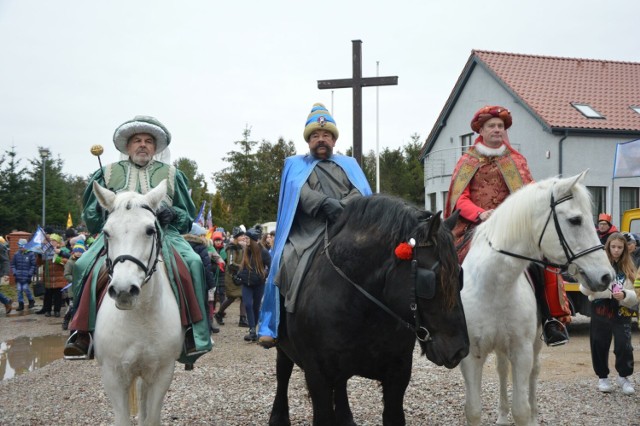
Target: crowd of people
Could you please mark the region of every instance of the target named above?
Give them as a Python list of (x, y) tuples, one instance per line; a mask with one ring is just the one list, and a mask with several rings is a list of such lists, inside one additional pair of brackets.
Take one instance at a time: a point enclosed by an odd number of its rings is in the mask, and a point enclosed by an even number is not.
[[(187, 331), (180, 361), (189, 365), (212, 348), (211, 333), (218, 333), (225, 324), (226, 312), (235, 301), (239, 301), (239, 326), (249, 328), (243, 340), (269, 348), (276, 346), (283, 312), (294, 312), (296, 295), (312, 256), (316, 251), (327, 225), (335, 221), (352, 198), (372, 195), (363, 171), (352, 158), (332, 153), (339, 133), (335, 121), (323, 104), (315, 104), (307, 118), (303, 134), (310, 153), (287, 158), (283, 169), (276, 231), (264, 232), (259, 224), (249, 228), (239, 224), (229, 232), (222, 228), (208, 230), (194, 220), (195, 210), (186, 178), (176, 167), (156, 159), (171, 143), (171, 135), (165, 126), (153, 117), (137, 116), (119, 126), (113, 135), (114, 145), (122, 154), (122, 160), (100, 168), (91, 178), (83, 198), (83, 219), (87, 226), (80, 232), (70, 227), (62, 235), (51, 232), (46, 237), (53, 248), (41, 255), (26, 250), (27, 240), (21, 239), (10, 263), (6, 241), (0, 237), (0, 278), (12, 273), (16, 282), (18, 311), (35, 308), (35, 298), (29, 287), (37, 275), (44, 284), (44, 302), (36, 314), (59, 317), (64, 304), (68, 306), (62, 328), (73, 331), (64, 351), (67, 359), (85, 359), (91, 356), (90, 337), (94, 330), (98, 301), (105, 290), (108, 278), (103, 269), (105, 240), (102, 231), (106, 217), (93, 192), (91, 184), (95, 182), (116, 192), (130, 190), (145, 194), (167, 178), (169, 182), (166, 201), (156, 214), (163, 229), (162, 253), (165, 259), (176, 259), (165, 263), (176, 294), (186, 295), (181, 307), (183, 325)], [(511, 113), (502, 106), (487, 106), (480, 109), (471, 119), (471, 128), (478, 136), (474, 144), (464, 153), (453, 171), (445, 207), (445, 217), (459, 209), (460, 218), (453, 232), (461, 264), (466, 254), (475, 227), (487, 220), (510, 193), (534, 181), (525, 157), (509, 144), (506, 131), (513, 124)], [(617, 275), (608, 290), (594, 294), (581, 287), (592, 302), (591, 339), (592, 360), (600, 392), (610, 392), (608, 353), (613, 338), (618, 383), (625, 394), (633, 394), (633, 356), (631, 342), (631, 315), (638, 310), (640, 250), (635, 234), (617, 232), (610, 214), (601, 213), (596, 224), (597, 233)], [(563, 288), (560, 274), (542, 274), (532, 265), (530, 273), (540, 315), (543, 339), (550, 347), (568, 342), (566, 326), (571, 313), (562, 297)], [(173, 263), (187, 266), (191, 280), (176, 279)], [(0, 293), (0, 303), (4, 304), (7, 314), (13, 309), (13, 301)], [(88, 284), (94, 291), (83, 291)]]

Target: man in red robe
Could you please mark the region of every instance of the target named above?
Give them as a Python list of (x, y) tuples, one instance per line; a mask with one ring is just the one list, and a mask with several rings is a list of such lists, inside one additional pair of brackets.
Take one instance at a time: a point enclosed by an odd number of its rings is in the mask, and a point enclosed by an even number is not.
[[(513, 192), (533, 181), (526, 159), (507, 142), (506, 131), (512, 124), (511, 114), (506, 108), (498, 106), (487, 106), (480, 109), (474, 116), (471, 122), (471, 129), (479, 134), (473, 146), (468, 149), (459, 160), (453, 173), (445, 207), (445, 218), (456, 209), (460, 209), (460, 217), (453, 231), (460, 264), (467, 254), (475, 227), (488, 219), (496, 208)], [(558, 345), (569, 341), (565, 326), (551, 315), (547, 299), (554, 296), (545, 293), (544, 278), (534, 279), (536, 298), (542, 315), (544, 340), (549, 345)], [(557, 289), (559, 282), (556, 274), (556, 280), (548, 285)], [(562, 319), (570, 322), (570, 310), (563, 315)], [(537, 271), (539, 276), (543, 276), (542, 271)]]

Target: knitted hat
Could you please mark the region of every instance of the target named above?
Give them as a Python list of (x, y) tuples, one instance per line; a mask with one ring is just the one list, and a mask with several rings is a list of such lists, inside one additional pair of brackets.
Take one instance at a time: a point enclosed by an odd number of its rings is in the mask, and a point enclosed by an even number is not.
[(198, 236), (201, 236), (206, 234), (206, 230), (203, 227), (196, 223), (193, 223), (190, 233), (190, 234)]
[(262, 235), (262, 227), (259, 225), (255, 225), (255, 226), (251, 228), (246, 231), (246, 235), (250, 238), (255, 241), (259, 241), (261, 239)]
[(471, 122), (471, 127), (474, 132), (479, 133), (479, 130), (483, 127), (484, 123), (492, 118), (500, 118), (504, 123), (504, 128), (507, 129), (512, 126), (512, 118), (509, 110), (503, 107), (499, 106), (485, 106), (476, 112)]
[(224, 240), (224, 238), (222, 232), (217, 231), (212, 234), (212, 239), (213, 241), (220, 240)]
[(171, 140), (171, 134), (163, 124), (153, 117), (147, 116), (137, 116), (132, 119), (120, 125), (114, 132), (113, 140), (116, 147), (121, 153), (128, 155), (127, 148), (127, 142), (134, 134), (147, 133), (154, 137), (156, 144), (156, 154), (158, 154), (167, 148)]
[(610, 226), (612, 222), (612, 216), (609, 214), (604, 213), (600, 213), (598, 217), (598, 223), (603, 221), (608, 223)]
[(18, 245), (19, 247), (23, 247), (27, 244), (27, 240), (23, 238), (21, 238), (20, 240), (19, 238)]
[(49, 235), (49, 239), (53, 241), (56, 241), (61, 244), (63, 243), (63, 241), (62, 237), (58, 234), (53, 233)]
[(65, 232), (65, 239), (69, 239), (77, 236), (78, 235), (75, 229), (71, 227), (72, 228), (68, 228)]
[(80, 252), (78, 253), (83, 253), (86, 251), (86, 247), (85, 246), (84, 241), (79, 241), (73, 246), (72, 251), (73, 253)]
[(320, 103), (314, 104), (306, 122), (303, 134), (305, 141), (309, 142), (310, 134), (316, 130), (323, 129), (331, 132), (337, 141), (339, 134), (335, 121), (324, 105)]
[(233, 228), (232, 232), (232, 236), (234, 239), (246, 234), (245, 233), (246, 229), (245, 229), (244, 225), (239, 225), (241, 226), (235, 227)]

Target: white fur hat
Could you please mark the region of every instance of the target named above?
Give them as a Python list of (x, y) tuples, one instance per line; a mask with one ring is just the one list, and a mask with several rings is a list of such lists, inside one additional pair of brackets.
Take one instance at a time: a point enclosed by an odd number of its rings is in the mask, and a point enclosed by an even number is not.
[(127, 121), (119, 126), (114, 133), (113, 140), (116, 148), (123, 154), (128, 155), (127, 148), (127, 142), (134, 134), (145, 133), (149, 134), (154, 137), (156, 144), (156, 155), (165, 150), (170, 143), (171, 139), (171, 134), (163, 124), (153, 117), (149, 116), (136, 116), (131, 120)]

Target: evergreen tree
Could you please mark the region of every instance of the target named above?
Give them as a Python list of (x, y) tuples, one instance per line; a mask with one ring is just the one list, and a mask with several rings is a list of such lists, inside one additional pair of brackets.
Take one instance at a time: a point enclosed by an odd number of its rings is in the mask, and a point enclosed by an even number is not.
[(20, 166), (20, 162), (17, 158), (15, 147), (11, 147), (11, 151), (6, 151), (0, 158), (0, 232), (3, 236), (15, 229), (25, 230), (20, 225), (37, 219), (34, 215), (33, 206), (28, 203), (24, 195), (27, 182), (26, 169)]

